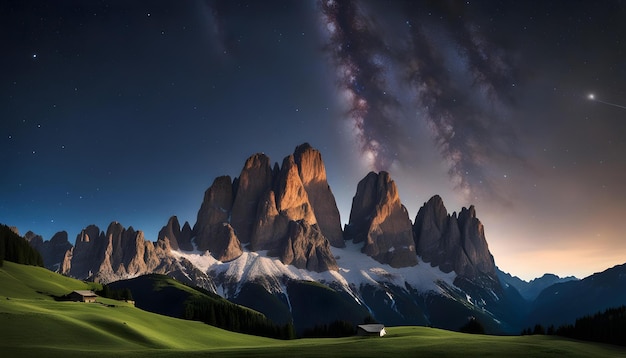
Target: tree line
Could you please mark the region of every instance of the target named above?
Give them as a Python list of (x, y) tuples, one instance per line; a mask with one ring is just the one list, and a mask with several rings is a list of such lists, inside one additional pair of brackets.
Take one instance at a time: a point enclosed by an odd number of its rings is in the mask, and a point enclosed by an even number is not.
[(327, 324), (322, 324), (316, 325), (312, 328), (306, 329), (302, 334), (302, 338), (335, 338), (352, 336), (356, 334), (356, 327), (352, 322), (343, 320), (337, 320)]
[(626, 329), (626, 306), (621, 306), (617, 308), (610, 308), (602, 312), (582, 317), (577, 319), (574, 324), (563, 325), (557, 328), (552, 325), (546, 329), (538, 323), (534, 328), (527, 328), (522, 331), (522, 335), (539, 334), (557, 335), (574, 339), (591, 341), (619, 345), (626, 345), (625, 335)]
[(184, 317), (185, 319), (201, 321), (210, 325), (236, 332), (273, 338), (286, 339), (291, 339), (295, 338), (295, 331), (292, 323), (290, 322), (283, 326), (277, 325), (263, 315), (252, 310), (241, 307), (229, 302), (223, 302), (206, 297), (198, 296), (192, 296), (185, 302)]
[(8, 226), (0, 224), (0, 268), (3, 264), (4, 259), (5, 260), (21, 264), (38, 266), (43, 267), (43, 259), (39, 252), (31, 247), (27, 240), (17, 234)]
[(117, 290), (115, 289), (111, 289), (108, 285), (104, 284), (102, 286), (102, 290), (95, 291), (96, 294), (102, 297), (125, 301), (132, 301), (133, 297), (130, 288), (125, 288)]

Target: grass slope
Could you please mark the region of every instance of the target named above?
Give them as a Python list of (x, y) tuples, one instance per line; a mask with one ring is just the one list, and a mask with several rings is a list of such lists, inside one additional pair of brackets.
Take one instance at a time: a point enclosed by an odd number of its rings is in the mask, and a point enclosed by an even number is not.
[(91, 304), (55, 301), (49, 294), (60, 296), (77, 289), (91, 289), (89, 284), (61, 276), (45, 269), (6, 262), (0, 270), (0, 350), (8, 356), (63, 356), (86, 353), (101, 355), (130, 354), (134, 351), (147, 352), (154, 350), (204, 350), (212, 348), (241, 347), (272, 344), (274, 340), (233, 333), (197, 322), (187, 321), (159, 315), (144, 311), (122, 302), (101, 298), (97, 299), (101, 304)]
[(101, 304), (87, 304), (71, 302), (56, 302), (49, 294), (61, 295), (75, 289), (89, 289), (91, 285), (52, 273), (44, 269), (5, 262), (5, 266), (0, 269), (0, 352), (6, 357), (77, 357), (87, 355), (91, 357), (131, 357), (208, 356), (233, 357), (250, 356), (261, 357), (294, 356), (304, 357), (329, 356), (358, 356), (362, 357), (407, 356), (470, 357), (474, 356), (545, 357), (587, 357), (591, 356), (622, 357), (626, 355), (626, 348), (580, 342), (545, 336), (503, 337), (469, 335), (423, 327), (390, 327), (385, 338), (368, 338), (354, 337), (335, 339), (306, 339), (283, 341), (232, 333), (203, 324), (153, 314), (113, 300), (100, 299)]

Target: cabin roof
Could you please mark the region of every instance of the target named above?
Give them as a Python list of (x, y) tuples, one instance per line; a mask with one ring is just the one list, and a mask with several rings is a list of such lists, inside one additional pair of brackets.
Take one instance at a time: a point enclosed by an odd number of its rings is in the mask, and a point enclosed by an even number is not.
[(384, 329), (384, 325), (382, 324), (361, 324), (363, 325), (358, 325), (358, 327), (369, 333), (377, 333)]
[(84, 297), (97, 297), (97, 296), (93, 291), (87, 290), (74, 290), (73, 292), (78, 294)]

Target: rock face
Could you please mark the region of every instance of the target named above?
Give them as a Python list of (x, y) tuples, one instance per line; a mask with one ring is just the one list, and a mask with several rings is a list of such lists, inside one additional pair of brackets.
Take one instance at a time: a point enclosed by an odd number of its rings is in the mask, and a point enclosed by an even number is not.
[(79, 234), (76, 240), (76, 244), (72, 251), (72, 255), (66, 256), (70, 263), (62, 265), (70, 270), (62, 273), (79, 278), (90, 278), (96, 281), (108, 282), (120, 277), (132, 277), (142, 273), (151, 271), (159, 265), (160, 261), (155, 252), (155, 247), (153, 243), (144, 240), (143, 232), (134, 230), (131, 226), (127, 230), (119, 222), (113, 222), (109, 226), (105, 235), (96, 226), (92, 225), (88, 227)]
[(24, 236), (27, 241), (29, 241), (30, 245), (41, 254), (44, 262), (44, 266), (50, 270), (57, 272), (60, 271), (66, 252), (72, 248), (72, 246), (68, 240), (68, 235), (66, 231), (57, 232), (49, 241), (44, 241), (40, 235), (37, 235), (30, 231), (28, 231)]
[(288, 235), (280, 257), (283, 263), (293, 265), (298, 268), (319, 272), (338, 269), (336, 262), (330, 250), (329, 243), (323, 235), (317, 225), (311, 225), (301, 220), (301, 221), (289, 221)]
[[(340, 247), (344, 246), (340, 225), (339, 213), (332, 193), (327, 183), (325, 169), (320, 153), (308, 144), (296, 147), (295, 153), (284, 158), (281, 166), (271, 167), (270, 160), (265, 154), (259, 153), (248, 158), (238, 178), (232, 181), (226, 176), (217, 178), (206, 192), (193, 232), (195, 245), (200, 251), (208, 250), (219, 261), (230, 261), (242, 255), (242, 245), (246, 245), (252, 251), (268, 250), (270, 255), (277, 256), (298, 267), (309, 267), (313, 270), (324, 270), (336, 268), (336, 263), (330, 250), (329, 241)], [(317, 219), (316, 210), (321, 213), (322, 223)]]
[(481, 275), (485, 275), (497, 281), (496, 269), (493, 257), (489, 251), (485, 237), (483, 225), (476, 217), (475, 207), (463, 208), (457, 217), (456, 213), (448, 214), (442, 200), (439, 196), (434, 196), (421, 207), (414, 222), (415, 244), (417, 253), (425, 262), (429, 262), (433, 266), (438, 266), (444, 272), (455, 271), (459, 276), (471, 279), (477, 278)]
[(179, 250), (191, 251), (193, 250), (193, 246), (191, 242), (192, 230), (188, 222), (184, 223), (182, 230), (181, 230), (179, 222), (177, 216), (172, 216), (168, 221), (167, 225), (160, 230), (158, 234), (158, 240), (162, 240), (167, 239), (172, 249), (176, 250), (181, 249)]
[[(194, 236), (194, 241), (198, 250), (203, 251), (209, 250), (215, 258), (221, 261), (230, 261), (240, 256), (242, 252), (241, 244), (234, 230), (229, 221), (233, 206), (233, 185), (229, 176), (222, 176), (215, 179), (212, 185), (205, 193), (204, 199), (198, 214), (196, 223), (193, 230)], [(246, 219), (242, 219), (238, 223), (246, 222)]]
[[(143, 231), (136, 231), (131, 227), (125, 229), (119, 222), (113, 222), (109, 226), (105, 235), (96, 225), (91, 225), (81, 231), (77, 237), (75, 245), (65, 253), (60, 272), (66, 275), (80, 279), (105, 283), (149, 273), (158, 273), (167, 274), (183, 281), (195, 284), (214, 291), (214, 286), (206, 274), (201, 272), (186, 260), (178, 260), (170, 254), (171, 250), (169, 239), (165, 236), (156, 242), (144, 240)], [(169, 220), (172, 228), (176, 226), (177, 220)], [(166, 231), (167, 225), (162, 231)]]
[[(271, 186), (267, 188), (257, 205), (257, 213), (250, 248), (254, 250), (269, 250), (270, 254), (279, 256), (284, 263), (316, 271), (325, 271), (329, 269), (336, 269), (336, 261), (332, 255), (327, 237), (318, 225), (317, 217), (301, 176), (302, 167), (297, 164), (294, 154), (285, 157), (279, 171), (274, 176)], [(312, 168), (307, 168), (309, 183), (313, 181), (312, 177), (321, 177), (320, 173), (314, 175)]]
[(364, 242), (363, 252), (380, 262), (395, 267), (402, 267), (413, 266), (417, 264), (417, 258), (414, 243), (411, 223), (406, 208), (401, 204), (395, 184), (387, 172), (374, 173), (370, 172), (358, 185), (356, 194), (353, 200), (349, 223), (345, 228), (344, 236), (348, 239), (352, 239), (354, 243)]
[(332, 246), (339, 247), (344, 247), (345, 243), (343, 239), (340, 216), (334, 196), (327, 181), (325, 168), (320, 151), (311, 147), (307, 142), (295, 148), (294, 159), (299, 171), (300, 178), (305, 189), (314, 212), (320, 229)]
[(270, 166), (270, 159), (264, 154), (255, 154), (247, 160), (236, 182), (236, 194), (232, 208), (232, 214), (230, 223), (234, 229), (241, 243), (246, 244), (250, 242), (257, 213), (258, 204), (262, 197), (268, 189), (272, 187), (273, 172)]
[(104, 235), (96, 225), (90, 225), (78, 233), (74, 246), (65, 256), (61, 273), (73, 277), (80, 279), (86, 279), (91, 277), (99, 271), (101, 264), (104, 260), (106, 249), (106, 244)]

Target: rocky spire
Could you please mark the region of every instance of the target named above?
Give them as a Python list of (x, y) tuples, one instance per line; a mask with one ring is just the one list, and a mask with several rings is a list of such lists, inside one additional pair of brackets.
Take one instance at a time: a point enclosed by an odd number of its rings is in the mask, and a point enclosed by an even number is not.
[(463, 208), (459, 214), (448, 215), (442, 200), (439, 196), (434, 196), (420, 208), (414, 222), (415, 245), (417, 253), (425, 262), (429, 262), (433, 266), (439, 266), (442, 271), (446, 272), (455, 271), (459, 276), (471, 279), (477, 278), (481, 275), (486, 275), (492, 279), (497, 280), (495, 265), (493, 257), (489, 251), (485, 237), (483, 225), (476, 217), (475, 207)]
[(170, 242), (170, 247), (175, 250), (179, 250), (192, 251), (194, 246), (191, 243), (192, 230), (191, 229), (188, 222), (186, 221), (181, 231), (179, 222), (177, 216), (172, 216), (168, 221), (168, 223), (159, 231), (158, 236), (158, 240), (162, 240), (166, 239)]
[(356, 243), (365, 242), (362, 251), (380, 262), (395, 267), (402, 267), (413, 266), (417, 264), (411, 224), (406, 208), (401, 204), (395, 184), (386, 171), (378, 173), (371, 172), (359, 182), (356, 195), (353, 200), (349, 223), (346, 227), (344, 234), (347, 239), (351, 239)]
[(307, 142), (296, 147), (294, 154), (294, 158), (295, 162), (298, 167), (299, 175), (307, 195), (316, 217), (317, 222), (321, 231), (332, 246), (339, 247), (344, 247), (345, 245), (341, 228), (340, 214), (336, 204), (335, 198), (328, 184), (324, 165), (321, 154), (319, 151), (311, 147)]
[[(233, 186), (229, 176), (222, 176), (215, 179), (212, 185), (205, 193), (204, 199), (198, 214), (196, 223), (194, 227), (195, 243), (198, 250), (203, 251), (209, 250), (214, 257), (221, 261), (230, 261), (240, 256), (242, 252), (242, 248), (238, 236), (230, 223), (230, 216), (233, 209)], [(250, 220), (249, 218), (244, 218), (238, 222), (246, 222)]]
[(249, 243), (255, 222), (257, 208), (259, 202), (268, 189), (272, 188), (272, 180), (273, 176), (269, 158), (264, 154), (258, 153), (248, 158), (237, 180), (237, 185), (234, 202), (232, 205), (232, 214), (230, 222), (238, 238), (241, 243)]
[[(331, 253), (328, 241), (321, 230), (300, 173), (300, 168), (296, 163), (294, 155), (285, 157), (279, 171), (275, 176), (273, 189), (268, 189), (258, 204), (257, 215), (250, 246), (251, 250), (269, 250), (270, 254), (279, 256), (284, 263), (293, 265), (300, 268), (307, 268), (317, 271), (336, 269), (336, 263)], [(307, 176), (311, 182), (312, 171)]]
[(66, 256), (62, 265), (63, 269), (61, 273), (73, 277), (81, 279), (86, 279), (99, 271), (101, 264), (104, 260), (108, 242), (106, 240), (104, 235), (96, 225), (89, 225), (78, 234), (73, 248)]
[[(91, 225), (81, 231), (76, 240), (75, 246), (66, 252), (60, 268), (61, 273), (83, 280), (90, 280), (105, 283), (149, 273), (156, 273), (167, 274), (178, 279), (201, 286), (211, 290), (214, 284), (206, 274), (194, 268), (192, 264), (185, 260), (180, 260), (171, 255), (171, 248), (169, 239), (165, 235), (155, 243), (144, 239), (143, 231), (138, 231), (130, 227), (126, 229), (119, 222), (112, 222), (107, 229), (106, 234), (95, 225)], [(191, 228), (186, 229), (182, 227), (181, 234), (187, 230), (191, 233)], [(176, 226), (173, 219), (169, 219), (172, 227)]]
[(316, 224), (317, 220), (312, 207), (309, 201), (308, 195), (300, 178), (298, 168), (292, 154), (284, 158), (279, 175), (277, 179), (276, 207), (280, 214), (291, 220), (303, 220), (309, 224)]

